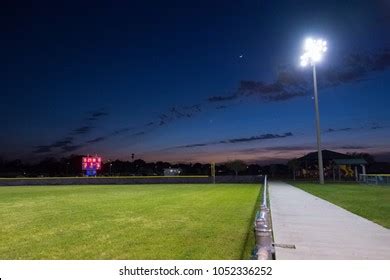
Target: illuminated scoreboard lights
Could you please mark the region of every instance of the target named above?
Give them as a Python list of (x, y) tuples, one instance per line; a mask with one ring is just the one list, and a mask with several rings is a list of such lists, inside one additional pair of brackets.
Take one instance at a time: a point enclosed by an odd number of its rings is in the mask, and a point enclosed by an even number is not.
[(97, 169), (98, 170), (100, 170), (102, 166), (102, 161), (101, 157), (99, 157), (95, 156), (95, 157), (92, 156), (82, 157), (82, 170), (85, 170), (87, 176), (96, 176)]
[(83, 157), (82, 160), (82, 169), (85, 170), (91, 169), (100, 170), (101, 168), (102, 162), (101, 157)]

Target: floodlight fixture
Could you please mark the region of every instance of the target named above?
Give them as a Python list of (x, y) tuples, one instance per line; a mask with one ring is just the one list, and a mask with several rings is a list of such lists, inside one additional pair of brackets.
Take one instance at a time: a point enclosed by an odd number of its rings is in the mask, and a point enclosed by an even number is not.
[(301, 61), (301, 66), (305, 67), (306, 66), (310, 64), (311, 65), (315, 64), (317, 62), (321, 61), (323, 57), (323, 55), (327, 50), (327, 43), (324, 39), (319, 39), (315, 40), (311, 38), (307, 38), (304, 43), (304, 52), (302, 56), (300, 57)]

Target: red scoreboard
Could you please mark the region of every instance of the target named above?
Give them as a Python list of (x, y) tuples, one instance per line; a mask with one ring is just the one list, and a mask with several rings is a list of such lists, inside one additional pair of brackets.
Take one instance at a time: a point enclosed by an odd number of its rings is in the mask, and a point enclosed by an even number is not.
[(95, 156), (88, 156), (82, 158), (82, 170), (100, 170), (102, 166), (102, 161), (101, 157)]

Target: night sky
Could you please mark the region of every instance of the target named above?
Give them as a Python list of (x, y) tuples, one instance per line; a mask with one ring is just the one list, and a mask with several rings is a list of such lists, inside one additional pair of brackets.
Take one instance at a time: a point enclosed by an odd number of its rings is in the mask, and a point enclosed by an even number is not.
[(234, 159), (261, 162), (280, 162), (316, 150), (316, 141), (311, 69), (298, 66), (303, 42), (307, 36), (325, 38), (328, 42), (328, 51), (317, 67), (323, 148), (343, 152), (369, 152), (379, 160), (390, 160), (390, 2), (385, 0), (317, 1), (279, 1), (275, 0), (239, 1), (191, 1), (17, 1), (13, 0), (0, 3), (1, 57), (0, 156), (7, 159), (37, 160), (52, 156), (60, 158), (73, 154), (99, 154), (106, 159), (130, 159), (131, 153), (147, 161), (165, 160), (175, 162), (221, 162)]

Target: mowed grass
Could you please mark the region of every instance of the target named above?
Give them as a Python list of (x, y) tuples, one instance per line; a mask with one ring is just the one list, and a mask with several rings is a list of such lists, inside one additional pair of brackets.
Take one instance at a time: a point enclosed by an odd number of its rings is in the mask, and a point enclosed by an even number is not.
[(291, 184), (300, 188), (312, 194), (324, 199), (358, 215), (368, 219), (387, 228), (390, 228), (390, 186), (378, 186), (348, 183), (342, 184), (326, 184), (322, 185), (311, 183), (305, 183), (291, 182)]
[(248, 258), (254, 242), (252, 226), (254, 213), (259, 197), (259, 184), (239, 184), (197, 185), (151, 185), (75, 186), (9, 187), (0, 187), (0, 259), (233, 259)]

